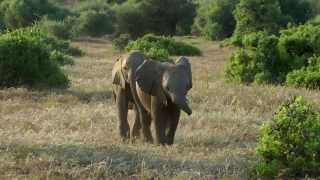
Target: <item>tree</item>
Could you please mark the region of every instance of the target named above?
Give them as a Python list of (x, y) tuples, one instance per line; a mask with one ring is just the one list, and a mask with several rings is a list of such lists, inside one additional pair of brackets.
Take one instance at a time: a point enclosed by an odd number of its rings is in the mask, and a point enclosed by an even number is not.
[(197, 15), (194, 22), (193, 27), (193, 33), (200, 35), (212, 40), (218, 40), (226, 38), (231, 36), (235, 28), (236, 21), (235, 21), (233, 13), (235, 7), (239, 0), (214, 0), (216, 1), (208, 0), (200, 1), (199, 7), (197, 11)]
[(273, 34), (278, 34), (281, 27), (285, 26), (287, 21), (288, 21), (287, 17), (282, 14), (279, 2), (278, 0), (240, 0), (240, 3), (236, 7), (234, 14), (235, 14), (236, 23), (236, 27), (235, 31), (233, 35), (234, 41), (241, 43), (241, 40), (244, 35), (252, 32), (263, 31)]
[(291, 21), (297, 24), (303, 23), (310, 19), (312, 15), (312, 10), (311, 5), (308, 1), (304, 0), (279, 0), (280, 7), (283, 14), (289, 16), (290, 20)]
[(191, 29), (191, 25), (193, 24), (193, 20), (196, 14), (196, 7), (192, 0), (141, 0), (141, 10), (148, 23), (148, 27), (150, 31), (156, 33), (156, 34), (175, 35), (178, 29), (183, 33), (190, 33)]

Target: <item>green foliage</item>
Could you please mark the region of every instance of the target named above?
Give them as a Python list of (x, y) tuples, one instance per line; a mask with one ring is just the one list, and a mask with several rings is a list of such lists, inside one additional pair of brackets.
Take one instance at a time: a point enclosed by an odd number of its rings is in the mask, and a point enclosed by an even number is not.
[(201, 51), (197, 48), (185, 43), (176, 41), (172, 38), (168, 37), (151, 35), (152, 34), (148, 34), (140, 38), (135, 41), (130, 41), (126, 48), (127, 51), (134, 50), (139, 50), (143, 51), (146, 55), (147, 57), (155, 59), (164, 60), (168, 60), (170, 55), (178, 55), (176, 56), (183, 55), (187, 56), (200, 55)]
[(279, 0), (279, 2), (282, 13), (283, 14), (289, 17), (289, 21), (294, 23), (297, 24), (305, 23), (308, 19), (310, 19), (312, 15), (312, 11), (311, 4), (306, 0)]
[(235, 28), (236, 21), (235, 21), (233, 13), (235, 7), (239, 0), (218, 0), (214, 1), (210, 0), (204, 0), (200, 2), (200, 6), (197, 11), (197, 15), (194, 22), (193, 27), (193, 33), (203, 36), (211, 40), (220, 40), (231, 36)]
[(147, 22), (148, 28), (152, 33), (164, 35), (187, 34), (189, 34), (191, 30), (191, 25), (193, 24), (193, 20), (196, 15), (196, 7), (192, 0), (140, 0), (141, 4), (141, 10), (143, 14), (145, 21)]
[(319, 64), (320, 50), (320, 26), (309, 24), (290, 28), (289, 29), (281, 31), (280, 39), (272, 35), (271, 36), (264, 32), (260, 32), (248, 34), (242, 37), (242, 47), (230, 58), (225, 67), (225, 76), (228, 81), (249, 84), (254, 82), (257, 83), (270, 83), (285, 84), (289, 86), (300, 87), (305, 87), (311, 89), (320, 89), (320, 68)]
[(320, 15), (318, 15), (316, 16), (311, 19), (310, 19), (308, 23), (312, 24), (313, 25), (320, 25)]
[(115, 34), (118, 36), (121, 34), (128, 34), (134, 39), (144, 35), (148, 30), (147, 22), (145, 18), (145, 16), (141, 10), (141, 3), (137, 2), (134, 0), (129, 0), (125, 2), (124, 3), (113, 6), (113, 10), (115, 11), (116, 17), (116, 30)]
[(279, 61), (277, 61), (277, 46), (278, 40), (275, 36), (266, 34), (265, 32), (258, 32), (246, 35), (243, 39), (244, 48), (242, 48), (235, 52), (231, 58), (230, 58), (225, 67), (225, 76), (227, 80), (231, 82), (244, 83), (252, 83), (254, 82), (259, 84), (263, 83), (278, 82), (281, 77), (280, 72), (281, 72), (280, 68), (282, 67)]
[(68, 87), (69, 81), (57, 64), (51, 58), (51, 50), (44, 40), (45, 34), (36, 28), (26, 28), (17, 30), (0, 35), (0, 87), (14, 87), (19, 86), (38, 87), (45, 88), (43, 87), (64, 88)]
[(296, 87), (303, 87), (311, 89), (319, 89), (320, 87), (320, 57), (313, 57), (308, 59), (308, 64), (306, 67), (302, 67), (301, 69), (294, 70), (288, 73), (286, 80), (286, 85)]
[(58, 38), (63, 39), (70, 39), (72, 38), (74, 34), (73, 30), (74, 20), (70, 17), (66, 18), (66, 19), (61, 21), (57, 20), (51, 20), (45, 17), (37, 24), (39, 25), (41, 29)]
[(280, 175), (283, 177), (297, 177), (314, 176), (320, 173), (320, 113), (314, 109), (311, 105), (306, 102), (301, 97), (297, 97), (282, 106), (281, 105), (270, 121), (264, 125), (261, 132), (261, 136), (256, 150), (259, 161), (256, 168), (258, 176), (270, 177), (274, 178)]
[(76, 35), (86, 36), (99, 37), (105, 35), (114, 33), (115, 16), (114, 12), (110, 7), (105, 1), (97, 0), (93, 0), (95, 1), (86, 1), (80, 4), (74, 8), (74, 10), (78, 15), (78, 17), (74, 24), (75, 25), (73, 29), (74, 29)]
[(246, 34), (259, 31), (263, 31), (274, 34), (277, 34), (281, 26), (285, 25), (285, 18), (282, 14), (278, 0), (267, 0), (269, 1), (261, 0), (240, 0), (239, 4), (237, 5), (235, 10), (236, 28), (233, 37), (234, 41), (237, 43), (241, 42), (242, 37)]
[(320, 55), (320, 26), (311, 25), (310, 23), (306, 25), (299, 26), (297, 27), (293, 27), (286, 30), (281, 31), (281, 35), (279, 39), (279, 50), (281, 61), (288, 65), (288, 71), (301, 68), (309, 64), (307, 59), (315, 55)]
[(115, 38), (112, 43), (113, 43), (114, 48), (117, 50), (121, 51), (125, 50), (126, 47), (131, 39), (130, 35), (128, 34), (120, 34), (119, 37)]
[(114, 29), (113, 24), (114, 20), (114, 16), (112, 11), (96, 11), (90, 10), (81, 13), (80, 16), (78, 24), (76, 28), (76, 32), (80, 35), (86, 35), (94, 37), (99, 37), (104, 35), (113, 33)]
[(312, 10), (312, 14), (315, 15), (319, 15), (320, 13), (320, 1), (318, 0), (308, 0), (309, 4), (310, 3)]
[(246, 34), (259, 31), (264, 31), (273, 34), (277, 35), (282, 28), (286, 27), (288, 23), (298, 24), (306, 22), (312, 15), (311, 10), (312, 12), (311, 6), (308, 1), (304, 0), (268, 0), (270, 1), (262, 0), (240, 0), (239, 4), (237, 5), (234, 13), (236, 21), (236, 27), (235, 31), (231, 40), (232, 44), (241, 45), (242, 37)]
[(117, 24), (116, 33), (117, 35), (124, 34), (129, 34), (134, 39), (143, 35), (147, 33), (151, 33), (163, 35), (189, 34), (191, 30), (191, 25), (193, 24), (193, 20), (196, 14), (195, 5), (191, 0), (129, 0), (121, 4), (117, 4), (112, 7), (116, 13)]
[(73, 65), (74, 63), (73, 59), (69, 56), (59, 51), (55, 50), (51, 51), (50, 55), (50, 59), (54, 61), (60, 65)]
[(5, 28), (12, 29), (29, 26), (36, 21), (41, 19), (41, 17), (45, 15), (50, 18), (57, 19), (62, 19), (71, 13), (64, 9), (57, 7), (50, 3), (46, 0), (3, 0), (0, 4), (0, 20)]

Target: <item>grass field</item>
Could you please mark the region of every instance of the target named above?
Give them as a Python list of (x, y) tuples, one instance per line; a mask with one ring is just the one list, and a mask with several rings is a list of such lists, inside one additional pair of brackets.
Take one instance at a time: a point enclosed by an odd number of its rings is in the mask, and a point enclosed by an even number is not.
[(72, 43), (85, 51), (86, 56), (76, 59), (75, 66), (68, 66), (64, 68), (72, 82), (71, 86), (68, 90), (34, 91), (21, 88), (0, 89), (0, 179), (147, 179), (151, 178), (160, 179), (172, 178), (177, 179), (245, 179), (254, 178), (255, 148), (261, 124), (270, 118), (279, 105), (291, 95), (302, 95), (316, 105), (320, 105), (320, 92), (272, 86), (248, 86), (229, 84), (225, 83), (223, 77), (223, 67), (226, 60), (231, 54), (233, 50), (229, 48), (219, 48), (219, 43), (190, 38), (182, 39), (199, 47), (203, 52), (203, 56), (197, 57), (190, 57), (193, 74), (193, 88), (188, 95), (194, 113), (190, 116), (183, 114), (177, 131), (175, 144), (170, 147), (164, 147), (140, 143), (134, 144), (126, 144), (120, 143), (117, 125), (116, 108), (111, 93), (111, 71), (112, 65), (119, 54), (113, 50), (110, 42), (106, 40), (94, 39), (85, 39)]

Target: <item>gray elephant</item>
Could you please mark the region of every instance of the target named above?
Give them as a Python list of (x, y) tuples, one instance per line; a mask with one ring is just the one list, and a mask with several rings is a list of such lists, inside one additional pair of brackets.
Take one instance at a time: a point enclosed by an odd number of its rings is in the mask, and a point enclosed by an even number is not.
[[(129, 140), (129, 138), (133, 139), (138, 137), (140, 133), (140, 123), (138, 111), (134, 99), (132, 92), (137, 96), (135, 90), (136, 84), (131, 82), (134, 82), (136, 69), (144, 62), (145, 58), (142, 52), (137, 51), (133, 51), (128, 53), (117, 59), (113, 67), (112, 72), (112, 82), (113, 94), (116, 102), (117, 110), (118, 117), (120, 122), (119, 125), (120, 135), (123, 141)], [(133, 109), (135, 115), (134, 119), (134, 123), (131, 133), (128, 121), (128, 109)]]
[(188, 59), (184, 57), (181, 57), (176, 60), (175, 64), (163, 63), (157, 61), (149, 60), (144, 61), (139, 67), (136, 72), (136, 89), (138, 96), (136, 101), (139, 106), (137, 106), (140, 113), (140, 119), (144, 137), (149, 141), (153, 141), (150, 130), (150, 120), (154, 121), (156, 136), (156, 144), (166, 144), (170, 145), (174, 143), (174, 138), (180, 116), (180, 111), (182, 110), (191, 116), (192, 111), (187, 102), (186, 96), (188, 92), (192, 87), (192, 77), (191, 66)]

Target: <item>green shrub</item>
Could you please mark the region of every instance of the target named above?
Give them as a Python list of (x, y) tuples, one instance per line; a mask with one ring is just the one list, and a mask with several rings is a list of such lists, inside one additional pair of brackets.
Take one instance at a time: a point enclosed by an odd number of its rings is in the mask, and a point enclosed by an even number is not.
[(96, 1), (89, 1), (83, 4), (81, 4), (78, 8), (77, 6), (77, 11), (80, 15), (76, 25), (75, 30), (77, 35), (87, 36), (98, 37), (109, 34), (112, 34), (114, 31), (115, 15), (113, 11), (106, 2)]
[(152, 34), (148, 34), (140, 38), (135, 41), (130, 41), (126, 48), (127, 51), (134, 50), (139, 50), (143, 51), (146, 55), (147, 57), (152, 58), (159, 59), (168, 60), (170, 55), (173, 56), (177, 56), (182, 55), (186, 56), (201, 55), (201, 51), (197, 48), (185, 43), (176, 41), (172, 38), (168, 37), (151, 35)]
[(130, 34), (120, 34), (119, 37), (118, 37), (114, 39), (113, 38), (112, 44), (113, 42), (113, 46), (116, 50), (123, 51), (124, 51), (126, 47), (131, 39), (131, 38)]
[(3, 25), (9, 29), (14, 29), (28, 26), (37, 21), (41, 19), (45, 15), (50, 18), (57, 19), (62, 19), (71, 14), (70, 12), (64, 9), (59, 8), (50, 3), (46, 0), (3, 0), (0, 4), (0, 21), (3, 21)]
[(225, 67), (225, 76), (228, 81), (249, 84), (254, 82), (257, 83), (268, 83), (285, 84), (289, 86), (300, 87), (305, 87), (311, 89), (320, 89), (320, 68), (319, 64), (320, 50), (320, 26), (310, 24), (306, 24), (297, 27), (293, 27), (281, 31), (280, 39), (273, 35), (269, 35), (265, 32), (258, 32), (247, 34), (242, 37), (242, 47), (230, 58)]
[(60, 52), (61, 51), (53, 50), (55, 51), (51, 51), (50, 55), (50, 59), (54, 61), (60, 65), (64, 66), (65, 65), (73, 65), (74, 63), (73, 59), (69, 56)]
[(316, 16), (311, 19), (310, 19), (308, 23), (312, 24), (313, 25), (320, 25), (320, 15), (318, 15)]
[(225, 66), (225, 75), (226, 79), (230, 82), (243, 83), (249, 84), (254, 82), (259, 84), (264, 83), (276, 83), (280, 81), (283, 77), (281, 74), (282, 63), (278, 61), (277, 52), (277, 46), (278, 40), (275, 36), (266, 34), (265, 32), (258, 32), (246, 35), (243, 39), (243, 43), (244, 47), (235, 52), (228, 61)]
[(282, 14), (278, 0), (270, 0), (266, 1), (262, 0), (240, 0), (240, 2), (238, 3), (234, 12), (236, 21), (236, 26), (235, 31), (233, 35), (232, 40), (235, 44), (240, 44), (244, 35), (254, 32), (260, 31), (264, 31), (268, 33), (275, 34), (279, 32), (280, 28), (286, 25), (287, 21), (287, 17)]
[(149, 30), (148, 25), (148, 23), (145, 17), (145, 16), (141, 10), (141, 3), (137, 2), (134, 0), (129, 0), (125, 2), (124, 3), (115, 5), (113, 7), (114, 12), (115, 10), (116, 18), (116, 26), (115, 33), (118, 37), (121, 34), (128, 34), (134, 39), (135, 39), (142, 36)]
[(320, 55), (320, 26), (310, 25), (312, 24), (307, 24), (296, 27), (293, 27), (286, 30), (281, 31), (281, 35), (279, 39), (279, 50), (281, 61), (285, 62), (289, 68), (288, 71), (292, 70), (299, 69), (309, 64), (307, 59), (315, 55)]
[(193, 27), (193, 33), (203, 36), (211, 40), (220, 40), (231, 36), (235, 28), (235, 24), (236, 24), (233, 12), (237, 3), (240, 1), (238, 0), (218, 0), (214, 1), (210, 0), (204, 0), (200, 2), (199, 7), (197, 11), (197, 15), (194, 22)]
[(69, 83), (68, 79), (63, 73), (57, 64), (57, 63), (52, 60), (50, 54), (51, 51), (43, 40), (43, 34), (37, 28), (26, 28), (17, 30), (0, 35), (0, 87), (13, 87), (20, 86), (35, 87), (48, 88), (46, 87), (55, 88), (66, 88)]
[(320, 174), (320, 113), (314, 109), (311, 105), (304, 101), (302, 97), (298, 97), (279, 107), (277, 111), (273, 116), (270, 122), (263, 125), (260, 138), (256, 152), (258, 157), (257, 172), (258, 176), (273, 178), (281, 176), (282, 178), (307, 177), (305, 176), (312, 177)]
[(47, 18), (43, 18), (39, 23), (40, 28), (52, 35), (58, 38), (63, 39), (71, 39), (73, 35), (72, 28), (73, 30), (73, 24), (70, 23), (70, 20), (56, 21), (58, 20), (51, 20)]
[(306, 22), (307, 20), (311, 18), (312, 14), (312, 8), (310, 2), (307, 1), (309, 0), (279, 0), (279, 2), (282, 14), (283, 14), (289, 17), (288, 19), (290, 23), (291, 22), (292, 22), (296, 24), (302, 24)]
[(141, 3), (140, 10), (143, 15), (143, 19), (147, 22), (147, 29), (152, 33), (162, 35), (190, 34), (191, 30), (191, 27), (193, 23), (194, 18), (196, 15), (196, 6), (193, 0), (137, 0), (135, 1)]
[(320, 57), (313, 57), (308, 59), (308, 64), (307, 66), (297, 70), (294, 70), (288, 73), (286, 80), (286, 85), (296, 87), (304, 87), (310, 89), (319, 89), (320, 87)]
[[(41, 43), (45, 44), (47, 48), (51, 51), (57, 50), (65, 54), (72, 55), (81, 55), (82, 53), (82, 51), (80, 49), (73, 47), (70, 46), (70, 42), (68, 41), (63, 40), (59, 39), (54, 36), (52, 36), (42, 29), (41, 28), (39, 25), (35, 25), (35, 26), (28, 28), (29, 30), (24, 31), (24, 35), (25, 34), (28, 36), (34, 37), (38, 39)], [(78, 54), (73, 54), (73, 53), (77, 53)]]
[(77, 28), (77, 32), (81, 35), (87, 35), (95, 37), (104, 36), (102, 35), (111, 34), (113, 31), (113, 26), (111, 18), (108, 14), (102, 12), (89, 11), (82, 13), (80, 16), (79, 24)]
[(134, 39), (142, 36), (147, 33), (153, 33), (159, 35), (164, 35), (189, 34), (191, 31), (191, 25), (193, 24), (193, 20), (196, 14), (196, 6), (192, 0), (128, 0), (120, 4), (116, 4), (112, 7), (116, 15), (116, 35), (125, 34), (129, 34)]

